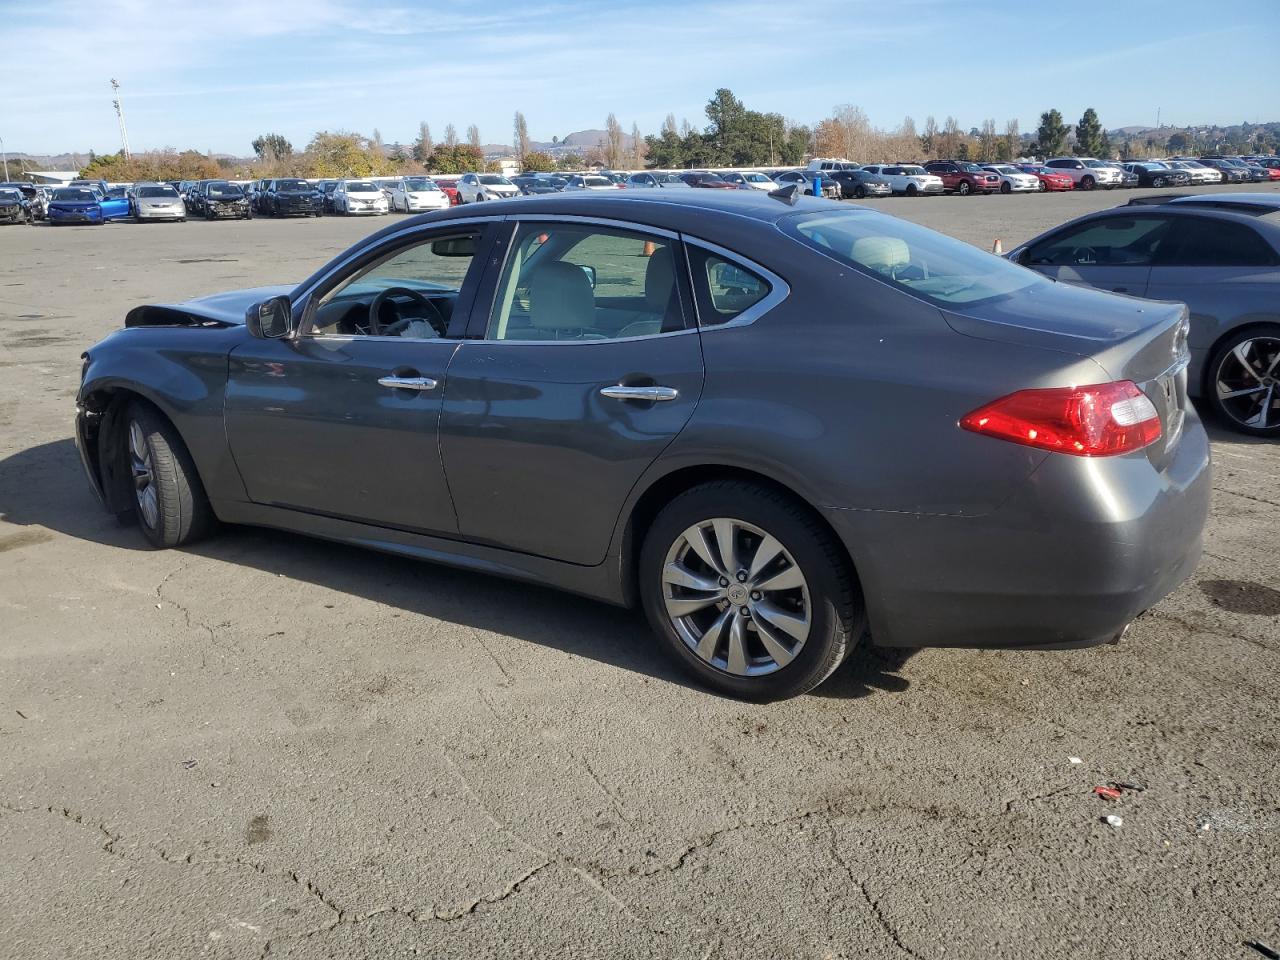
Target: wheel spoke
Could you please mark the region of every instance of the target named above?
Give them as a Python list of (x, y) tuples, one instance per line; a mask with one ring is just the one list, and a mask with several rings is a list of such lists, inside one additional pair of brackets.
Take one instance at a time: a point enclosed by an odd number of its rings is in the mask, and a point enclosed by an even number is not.
[(701, 526), (695, 526), (688, 529), (683, 536), (685, 540), (696, 555), (709, 567), (723, 576), (727, 575), (727, 571), (723, 568), (707, 537), (705, 529)]
[(704, 609), (714, 604), (717, 600), (717, 596), (704, 596), (702, 597), (680, 598), (665, 598), (665, 605), (669, 614), (675, 618), (685, 617)]
[(803, 587), (807, 584), (799, 566), (791, 565), (785, 569), (759, 582), (753, 584), (754, 589), (764, 592), (781, 591)]
[(707, 629), (699, 641), (695, 651), (704, 661), (711, 662), (714, 658), (726, 625), (734, 616), (734, 610), (730, 608), (722, 613)]
[(1265, 397), (1257, 414), (1248, 421), (1248, 425), (1259, 428), (1266, 428), (1269, 426), (1270, 412), (1274, 396), (1275, 388), (1273, 386), (1268, 389)]
[(793, 659), (793, 654), (781, 639), (775, 635), (773, 628), (761, 618), (757, 617), (755, 621), (758, 635), (767, 652), (780, 667), (785, 666)]
[(728, 612), (732, 619), (729, 637), (727, 661), (727, 670), (736, 675), (746, 675), (748, 667), (746, 654), (745, 631), (745, 618), (741, 616), (735, 616), (732, 607)]
[(755, 579), (761, 571), (777, 558), (782, 552), (782, 545), (772, 536), (766, 535), (762, 540), (756, 550), (748, 571), (748, 580), (754, 583)]
[(722, 565), (722, 570), (731, 578), (739, 569), (736, 547), (736, 538), (737, 526), (732, 520), (717, 518), (712, 523)]
[(1236, 390), (1230, 390), (1220, 381), (1218, 384), (1219, 398), (1225, 400), (1262, 392), (1268, 388), (1262, 385), (1254, 387)]
[(766, 601), (762, 601), (754, 606), (754, 613), (769, 625), (789, 635), (799, 642), (806, 638), (809, 628), (809, 621), (806, 615), (793, 613)]
[(677, 562), (668, 564), (664, 569), (663, 578), (664, 583), (704, 592), (712, 592), (717, 593), (721, 591), (719, 578), (699, 575)]
[(147, 456), (145, 438), (139, 425), (135, 422), (131, 422), (129, 432), (129, 444), (131, 453), (137, 461), (144, 462)]
[(1243, 341), (1234, 347), (1232, 352), (1243, 369), (1249, 376), (1261, 383), (1263, 381), (1264, 375), (1256, 371), (1253, 367), (1251, 362), (1246, 355), (1248, 349), (1254, 345), (1254, 341)]

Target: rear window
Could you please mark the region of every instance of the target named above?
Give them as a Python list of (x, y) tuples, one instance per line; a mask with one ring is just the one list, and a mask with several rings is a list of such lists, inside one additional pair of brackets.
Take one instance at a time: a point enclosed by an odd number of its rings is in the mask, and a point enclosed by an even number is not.
[(1274, 250), (1251, 228), (1246, 225), (1197, 217), (1189, 223), (1180, 223), (1177, 236), (1178, 241), (1160, 261), (1177, 266), (1265, 267), (1275, 265), (1278, 259)]
[(1006, 296), (1049, 281), (1037, 274), (957, 240), (895, 218), (848, 211), (803, 215), (782, 222), (783, 231), (806, 245), (865, 274), (890, 283), (911, 294), (941, 307), (965, 306)]

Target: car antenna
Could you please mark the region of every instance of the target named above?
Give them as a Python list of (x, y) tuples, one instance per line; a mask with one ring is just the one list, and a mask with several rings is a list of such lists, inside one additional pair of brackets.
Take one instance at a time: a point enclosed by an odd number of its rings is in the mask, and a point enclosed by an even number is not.
[(786, 203), (791, 206), (796, 205), (801, 194), (799, 184), (790, 184), (768, 192), (768, 196)]

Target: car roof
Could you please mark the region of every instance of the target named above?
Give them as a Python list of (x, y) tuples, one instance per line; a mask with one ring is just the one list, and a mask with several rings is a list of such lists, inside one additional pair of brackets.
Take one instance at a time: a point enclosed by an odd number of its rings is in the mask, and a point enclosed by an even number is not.
[(1235, 194), (1184, 194), (1160, 195), (1134, 198), (1129, 201), (1129, 206), (1156, 205), (1194, 206), (1198, 208), (1209, 208), (1256, 216), (1263, 216), (1280, 211), (1280, 195), (1260, 193), (1237, 193)]

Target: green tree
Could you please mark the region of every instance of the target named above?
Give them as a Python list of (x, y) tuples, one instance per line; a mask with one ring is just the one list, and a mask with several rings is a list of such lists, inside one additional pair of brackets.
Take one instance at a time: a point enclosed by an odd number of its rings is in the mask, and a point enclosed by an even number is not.
[(1076, 138), (1075, 153), (1080, 156), (1097, 157), (1102, 156), (1104, 135), (1097, 113), (1091, 106), (1085, 110), (1076, 126)]
[(1181, 154), (1188, 152), (1192, 147), (1191, 141), (1186, 133), (1180, 132), (1172, 135), (1168, 141), (1168, 147), (1171, 152)]
[(556, 161), (551, 155), (540, 151), (530, 151), (524, 155), (522, 169), (526, 172), (553, 172), (556, 168)]
[(274, 133), (270, 133), (259, 136), (252, 141), (252, 147), (258, 158), (267, 161), (279, 160), (289, 156), (293, 153), (293, 146), (284, 136)]
[(658, 135), (649, 135), (645, 139), (648, 150), (648, 164), (653, 167), (672, 169), (682, 167), (684, 158), (682, 139), (677, 128), (674, 115), (668, 114), (662, 125)]
[(789, 166), (799, 164), (809, 151), (812, 134), (810, 128), (804, 125), (792, 126), (786, 133), (786, 137), (781, 147), (780, 152), (782, 163)]
[(322, 131), (315, 134), (306, 151), (310, 171), (313, 176), (333, 178), (359, 178), (389, 172), (390, 166), (383, 154), (373, 152), (367, 139), (356, 133)]
[(1066, 143), (1066, 139), (1071, 130), (1070, 126), (1064, 123), (1061, 113), (1056, 109), (1051, 109), (1041, 114), (1040, 121), (1036, 134), (1038, 151), (1045, 158), (1058, 155), (1062, 153)]
[(434, 146), (430, 129), (426, 121), (421, 121), (419, 127), (419, 135), (413, 144), (412, 151), (413, 158), (424, 165), (433, 152)]

